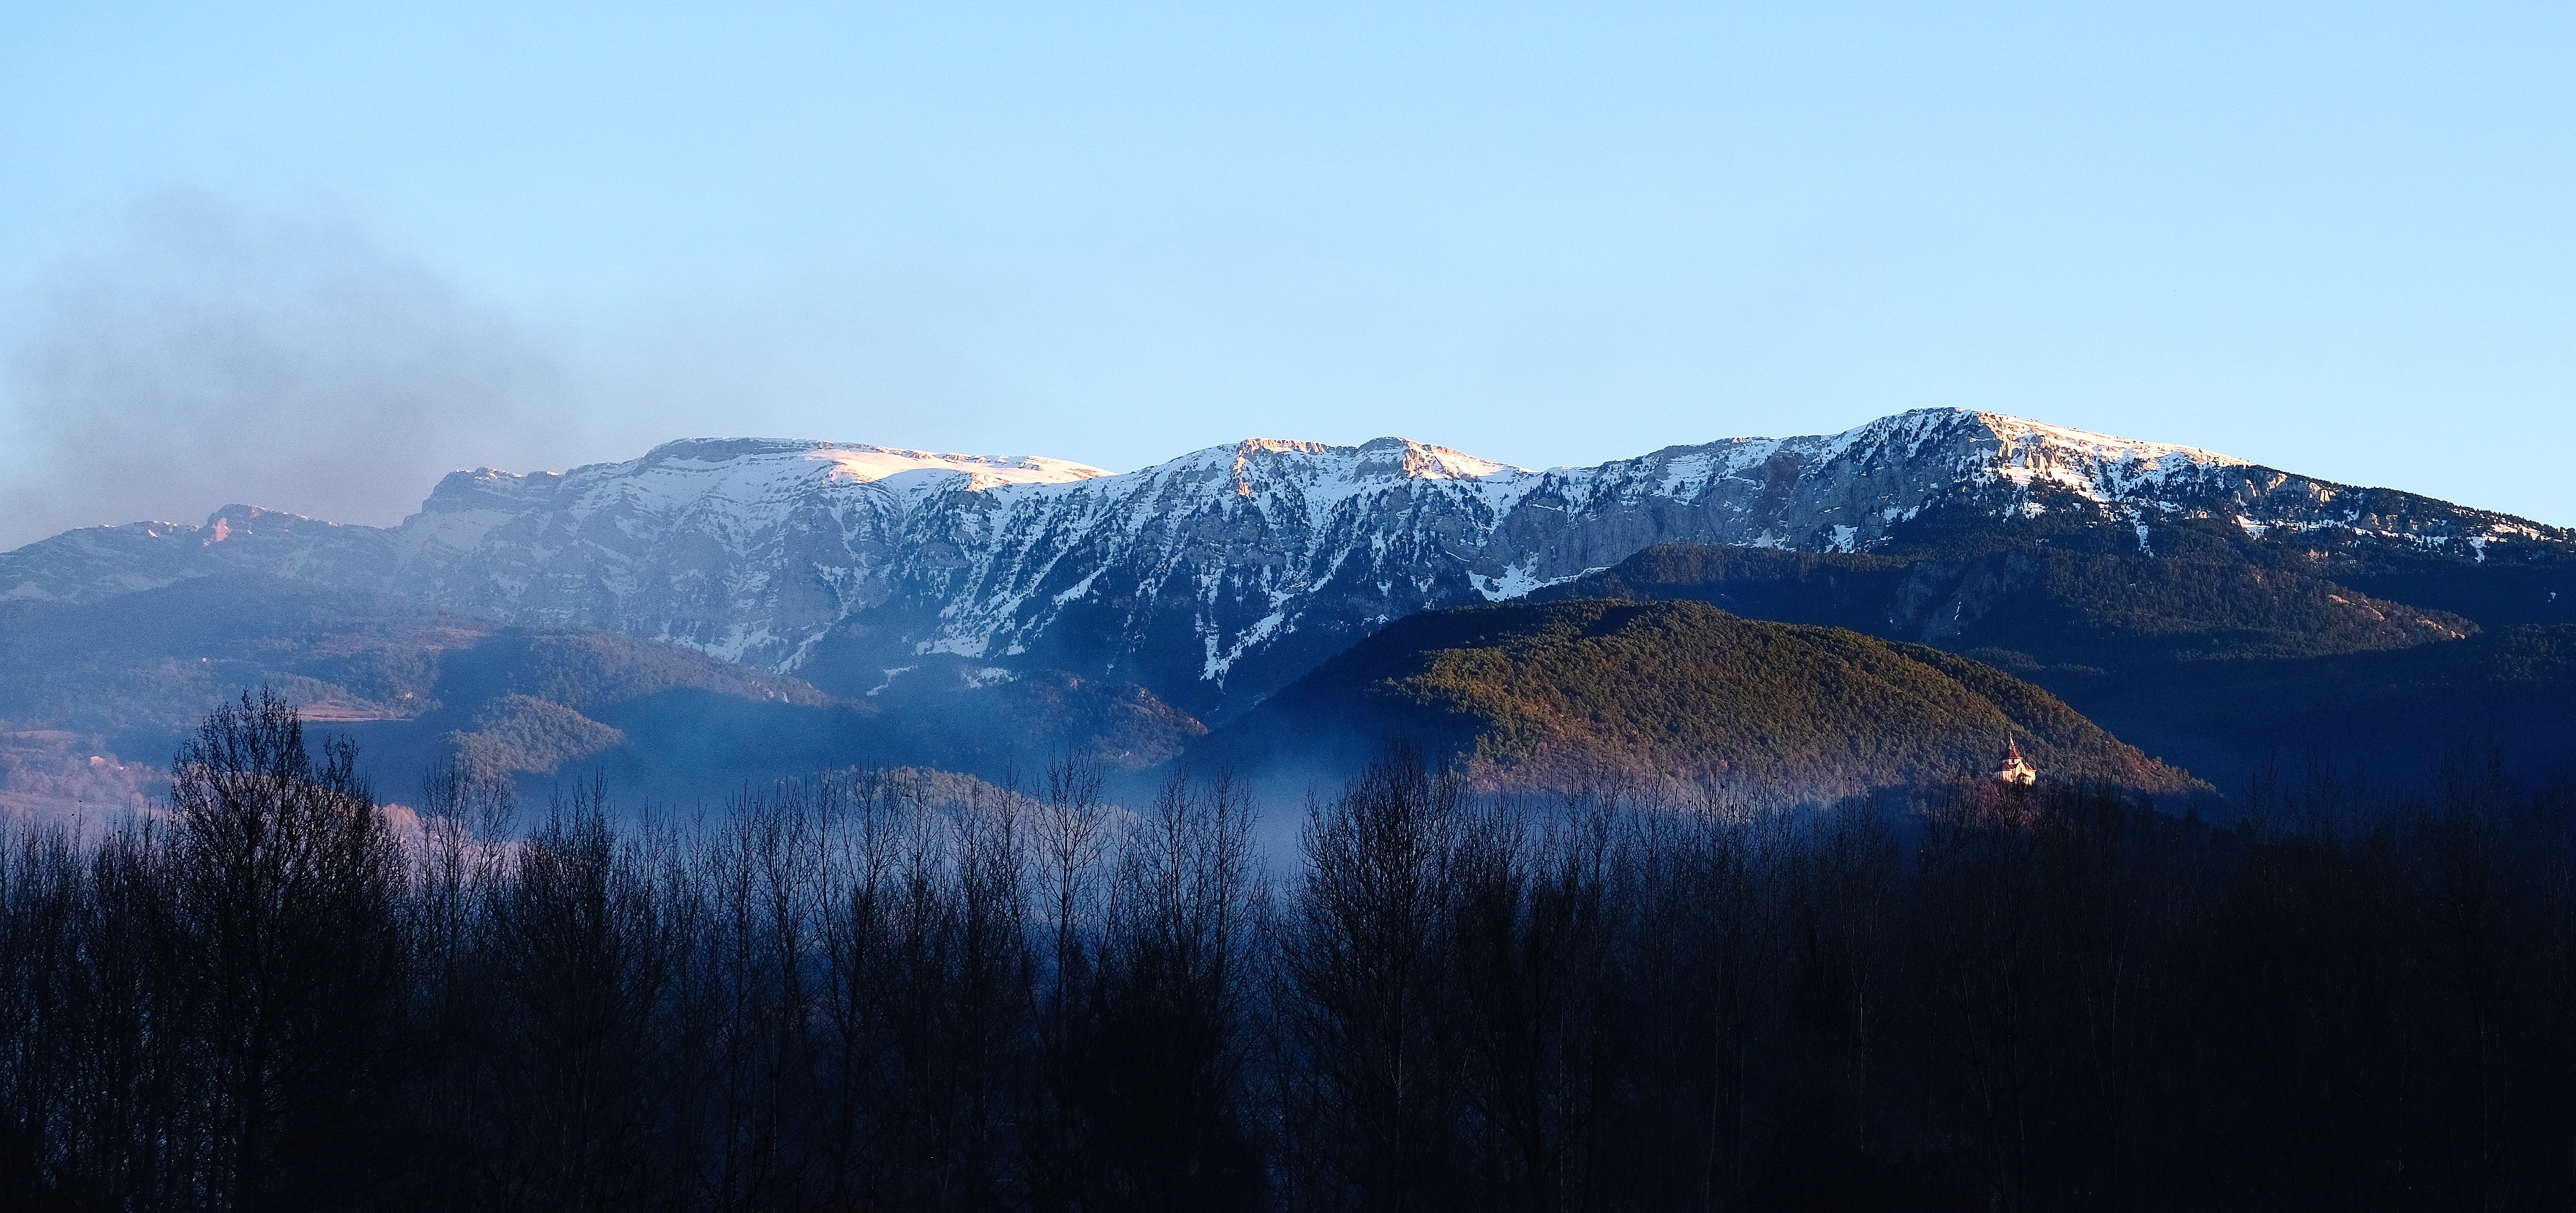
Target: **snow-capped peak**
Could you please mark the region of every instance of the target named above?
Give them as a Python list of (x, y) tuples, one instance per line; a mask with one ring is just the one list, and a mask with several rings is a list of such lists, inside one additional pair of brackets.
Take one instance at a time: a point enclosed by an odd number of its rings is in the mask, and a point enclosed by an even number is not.
[(1474, 479), (1526, 470), (1445, 447), (1391, 435), (1351, 446), (1299, 440), (1254, 438), (1193, 453), (1173, 463), (1223, 461), (1239, 479), (1256, 475), (1260, 470), (1288, 463), (1335, 467), (1353, 476), (1375, 479)]
[(1971, 414), (1986, 424), (2006, 446), (2007, 451), (2054, 448), (2074, 450), (2107, 461), (2161, 464), (2177, 456), (2194, 463), (2233, 467), (2251, 466), (2250, 461), (2217, 452), (2184, 445), (2154, 442), (2065, 427), (1994, 412), (1975, 411)]
[(1105, 470), (1065, 460), (1031, 456), (984, 456), (810, 440), (742, 439), (692, 439), (662, 444), (635, 461), (579, 467), (566, 475), (574, 478), (648, 480), (665, 471), (685, 480), (700, 494), (721, 485), (736, 489), (828, 482), (867, 484), (914, 472), (953, 472), (967, 477), (963, 487), (974, 491), (1006, 484), (1049, 484), (1083, 480), (1108, 474)]

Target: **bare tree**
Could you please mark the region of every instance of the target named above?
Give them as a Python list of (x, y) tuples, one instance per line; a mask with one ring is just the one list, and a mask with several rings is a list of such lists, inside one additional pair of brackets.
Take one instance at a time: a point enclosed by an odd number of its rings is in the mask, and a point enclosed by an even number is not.
[(294, 710), (266, 691), (217, 710), (176, 758), (159, 922), (166, 961), (204, 1069), (201, 1182), (212, 1207), (270, 1209), (361, 1204), (388, 1178), (378, 1143), (395, 1134), (384, 1121), (394, 1088), (404, 950), (400, 904), (405, 892), (404, 860), (355, 767), (355, 746), (337, 740), (324, 743), (317, 762)]
[(1089, 1032), (1077, 1057), (1078, 1103), (1095, 1159), (1083, 1197), (1083, 1207), (1175, 1211), (1243, 1208), (1253, 1203), (1263, 1180), (1247, 1085), (1252, 971), (1266, 900), (1251, 848), (1250, 801), (1227, 773), (1196, 786), (1178, 770), (1164, 784), (1153, 806), (1122, 834), (1090, 1004)]
[(824, 1200), (837, 1207), (880, 1207), (890, 1203), (901, 1110), (888, 1098), (897, 1077), (887, 1062), (894, 1052), (893, 993), (901, 974), (904, 873), (914, 865), (905, 852), (912, 824), (925, 814), (914, 785), (876, 770), (823, 782), (825, 864), (819, 894), (822, 1017), (830, 1040), (817, 1074), (817, 1114), (825, 1171)]
[(654, 880), (652, 853), (611, 831), (605, 797), (595, 783), (558, 802), (545, 822), (513, 854), (510, 869), (492, 898), (485, 954), (493, 988), (488, 1037), (479, 1045), (493, 1118), (476, 1163), (489, 1169), (488, 1197), (496, 1207), (595, 1210), (649, 1207), (677, 1193), (669, 1157), (659, 1151), (678, 1091), (668, 1084), (660, 1052), (683, 938), (671, 920), (665, 889)]
[(1287, 1155), (1298, 1161), (1297, 1200), (1310, 1207), (1409, 1210), (1439, 1207), (1453, 1196), (1456, 1085), (1451, 1027), (1442, 1014), (1444, 939), (1452, 908), (1451, 863), (1466, 791), (1454, 771), (1430, 768), (1409, 748), (1393, 747), (1328, 804), (1316, 806), (1300, 840), (1308, 868), (1281, 937), (1282, 1015), (1293, 1038), (1282, 1076)]
[(1626, 974), (1619, 962), (1610, 900), (1617, 803), (1612, 796), (1582, 792), (1540, 809), (1499, 801), (1469, 815), (1456, 852), (1453, 960), (1467, 1055), (1468, 1093), (1488, 1195), (1495, 1206), (1539, 1210), (1588, 1208), (1601, 1198), (1600, 1146), (1630, 1043), (1622, 1007)]

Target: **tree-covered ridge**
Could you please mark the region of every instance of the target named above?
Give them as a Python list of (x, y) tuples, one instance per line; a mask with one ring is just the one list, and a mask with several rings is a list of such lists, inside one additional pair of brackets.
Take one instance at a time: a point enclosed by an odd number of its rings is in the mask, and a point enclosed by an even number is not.
[(2044, 664), (2076, 662), (2097, 666), (2132, 660), (2292, 657), (2400, 648), (2473, 636), (2480, 624), (2459, 615), (2380, 599), (2332, 580), (2303, 560), (2259, 561), (2222, 544), (2198, 544), (2181, 554), (2105, 551), (2035, 541), (1991, 546), (1972, 554), (1908, 556), (1797, 552), (1673, 543), (1652, 548), (1613, 568), (1539, 596), (1551, 599), (1612, 597), (1701, 599), (1756, 618), (1830, 624), (1947, 647), (1988, 646), (2032, 653)]
[(497, 777), (521, 773), (554, 774), (568, 765), (627, 743), (624, 732), (601, 724), (558, 702), (514, 693), (502, 696), (474, 716), (472, 730), (451, 732), (448, 739), (461, 763), (480, 773)]
[(442, 664), (441, 690), (477, 699), (517, 694), (583, 710), (631, 701), (674, 690), (703, 690), (747, 700), (817, 706), (830, 702), (829, 697), (799, 680), (716, 660), (689, 650), (590, 629), (534, 629), (514, 627), (499, 629), (468, 651), (449, 656)]
[(2540, 561), (2443, 564), (2378, 552), (2363, 560), (2328, 534), (2253, 537), (2240, 528), (2208, 523), (2158, 525), (2153, 555), (2041, 518), (2008, 534), (1961, 532), (1904, 553), (1799, 553), (1680, 544), (1651, 548), (1613, 568), (1533, 597), (1703, 601), (1752, 618), (1839, 626), (1961, 653), (2040, 685), (2088, 718), (2152, 755), (2233, 788), (2273, 755), (2369, 770), (2378, 779), (2412, 779), (2449, 744), (2501, 745), (2528, 770), (2558, 770), (2569, 758), (2564, 738), (2576, 732), (2576, 675), (2552, 657), (2576, 631), (2576, 572)]
[(2207, 787), (2121, 743), (2042, 690), (1966, 658), (1839, 629), (1751, 621), (1696, 602), (1641, 603), (1597, 601), (1437, 611), (1399, 621), (1293, 687), (1228, 733), (1234, 748), (1253, 747), (1301, 720), (1314, 732), (1392, 732), (1466, 759), (1482, 779), (1504, 784), (1557, 784), (1607, 771), (1653, 780), (1722, 781), (1772, 798), (1820, 799), (1888, 787), (1925, 785), (1992, 767), (2012, 740), (2052, 778), (2101, 780), (2162, 795)]

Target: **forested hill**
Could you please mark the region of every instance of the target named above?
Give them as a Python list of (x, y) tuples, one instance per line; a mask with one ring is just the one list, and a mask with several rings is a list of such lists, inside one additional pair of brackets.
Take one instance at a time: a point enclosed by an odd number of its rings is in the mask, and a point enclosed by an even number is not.
[(2054, 780), (2101, 780), (2159, 795), (2206, 790), (2207, 785), (2124, 744), (2039, 688), (1978, 662), (1922, 646), (1890, 642), (1843, 629), (1749, 620), (1696, 602), (1515, 604), (1422, 613), (1397, 622), (1301, 679), (1200, 746), (1197, 757), (1263, 775), (1335, 770), (1391, 735), (1467, 764), (1477, 780), (1496, 786), (1550, 786), (1612, 772), (1642, 779), (1719, 780), (1749, 796), (1779, 800), (1827, 799), (1878, 788), (1925, 785), (1992, 768), (2011, 739)]
[(1895, 553), (1800, 553), (1676, 543), (1648, 549), (1614, 567), (1532, 597), (1701, 601), (1753, 618), (1844, 627), (1966, 654), (2034, 683), (2145, 752), (2213, 780), (2230, 793), (2272, 763), (2320, 764), (2386, 782), (2413, 782), (2458, 747), (2499, 751), (2510, 766), (2544, 780), (2567, 767), (2576, 719), (2576, 566), (2495, 560), (2445, 565), (2441, 578), (2386, 553), (2364, 562), (2313, 536), (2255, 537), (2231, 526), (2174, 523), (2153, 554), (2102, 543), (2099, 536), (2037, 526)]

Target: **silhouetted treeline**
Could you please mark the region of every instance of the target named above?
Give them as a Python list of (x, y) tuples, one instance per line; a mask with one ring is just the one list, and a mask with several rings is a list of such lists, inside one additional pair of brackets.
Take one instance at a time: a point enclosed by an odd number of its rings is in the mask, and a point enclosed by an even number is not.
[(1533, 802), (1482, 797), (1400, 750), (1312, 805), (1294, 857), (1256, 853), (1251, 800), (1226, 779), (1172, 780), (1150, 805), (1112, 806), (1097, 771), (1067, 760), (1018, 793), (980, 787), (947, 804), (903, 774), (843, 773), (745, 795), (699, 824), (633, 824), (592, 785), (518, 825), (508, 789), (457, 770), (431, 779), (412, 822), (380, 811), (345, 745), (308, 746), (293, 712), (265, 698), (217, 713), (180, 756), (167, 814), (102, 836), (20, 828), (0, 860), (0, 1207), (13, 1209), (970, 1210), (1439, 1210), (2565, 1208), (2576, 1195), (2576, 802), (2464, 765), (2416, 796), (2370, 797), (2323, 771), (2259, 781), (2225, 829), (2097, 789), (1962, 783), (1919, 801), (1780, 815), (1589, 793)]

